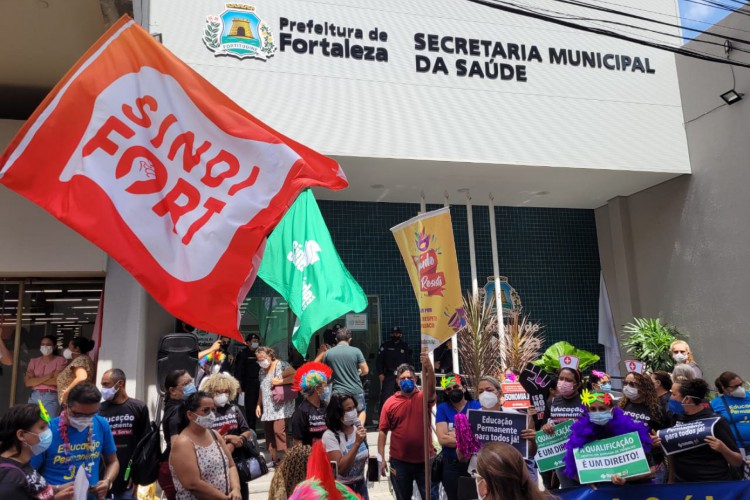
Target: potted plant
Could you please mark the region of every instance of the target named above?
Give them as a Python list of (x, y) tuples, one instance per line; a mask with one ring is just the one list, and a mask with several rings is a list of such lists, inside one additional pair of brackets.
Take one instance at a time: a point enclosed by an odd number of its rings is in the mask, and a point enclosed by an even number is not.
[(663, 324), (659, 318), (634, 318), (633, 322), (625, 325), (623, 329), (623, 347), (637, 360), (642, 362), (652, 371), (671, 371), (674, 363), (670, 355), (670, 346), (673, 341), (683, 338), (674, 326)]

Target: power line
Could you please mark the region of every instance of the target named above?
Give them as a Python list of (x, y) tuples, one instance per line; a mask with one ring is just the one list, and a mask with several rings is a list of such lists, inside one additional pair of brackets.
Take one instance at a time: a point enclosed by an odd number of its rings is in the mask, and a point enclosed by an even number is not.
[(740, 62), (716, 57), (680, 47), (675, 47), (659, 43), (649, 42), (638, 38), (599, 28), (594, 28), (566, 21), (534, 12), (526, 11), (506, 5), (490, 0), (469, 0), (470, 2), (482, 5), (499, 10), (523, 16), (528, 17), (578, 30), (602, 35), (646, 46), (663, 50), (688, 57), (722, 64), (726, 64), (748, 68), (750, 69), (750, 64)]

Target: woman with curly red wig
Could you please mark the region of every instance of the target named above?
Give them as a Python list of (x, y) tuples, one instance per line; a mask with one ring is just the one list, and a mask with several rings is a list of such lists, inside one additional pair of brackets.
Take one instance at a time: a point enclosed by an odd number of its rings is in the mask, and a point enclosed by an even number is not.
[(308, 362), (301, 366), (296, 372), (292, 389), (303, 394), (306, 398), (295, 411), (292, 417), (292, 435), (295, 445), (311, 445), (315, 442), (320, 440), (327, 427), (325, 422), (327, 402), (330, 396), (330, 389), (327, 384), (332, 374), (331, 368), (320, 362)]

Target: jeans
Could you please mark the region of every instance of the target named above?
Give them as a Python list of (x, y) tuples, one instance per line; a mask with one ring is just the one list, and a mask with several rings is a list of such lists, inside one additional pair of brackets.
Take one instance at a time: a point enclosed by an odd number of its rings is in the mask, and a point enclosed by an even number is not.
[(447, 496), (448, 500), (456, 500), (458, 496), (458, 478), (462, 476), (468, 476), (468, 463), (463, 463), (454, 458), (444, 456), (442, 466), (442, 484)]
[(59, 405), (58, 402), (58, 394), (56, 391), (52, 392), (41, 392), (37, 390), (33, 390), (29, 398), (28, 403), (34, 404), (38, 404), (38, 401), (41, 401), (51, 418), (55, 418), (58, 414)]
[(353, 492), (360, 495), (363, 500), (369, 500), (368, 490), (367, 483), (366, 479), (363, 479), (354, 483), (349, 484), (345, 485), (350, 488)]
[(410, 500), (413, 493), (413, 482), (416, 481), (420, 495), (424, 500), (425, 496), (425, 463), (419, 463), (416, 464), (404, 462), (391, 457), (390, 462), (391, 471), (390, 478), (397, 500)]

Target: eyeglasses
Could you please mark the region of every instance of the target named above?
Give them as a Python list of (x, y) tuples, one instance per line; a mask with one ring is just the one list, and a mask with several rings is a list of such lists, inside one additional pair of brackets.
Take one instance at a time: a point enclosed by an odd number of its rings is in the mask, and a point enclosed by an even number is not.
[(728, 384), (727, 389), (731, 390), (735, 390), (738, 388), (743, 387), (744, 383), (745, 382), (740, 382), (739, 384), (733, 385), (729, 385)]
[(634, 388), (637, 388), (638, 386), (637, 382), (633, 381), (629, 382), (623, 382), (623, 385), (626, 386)]

